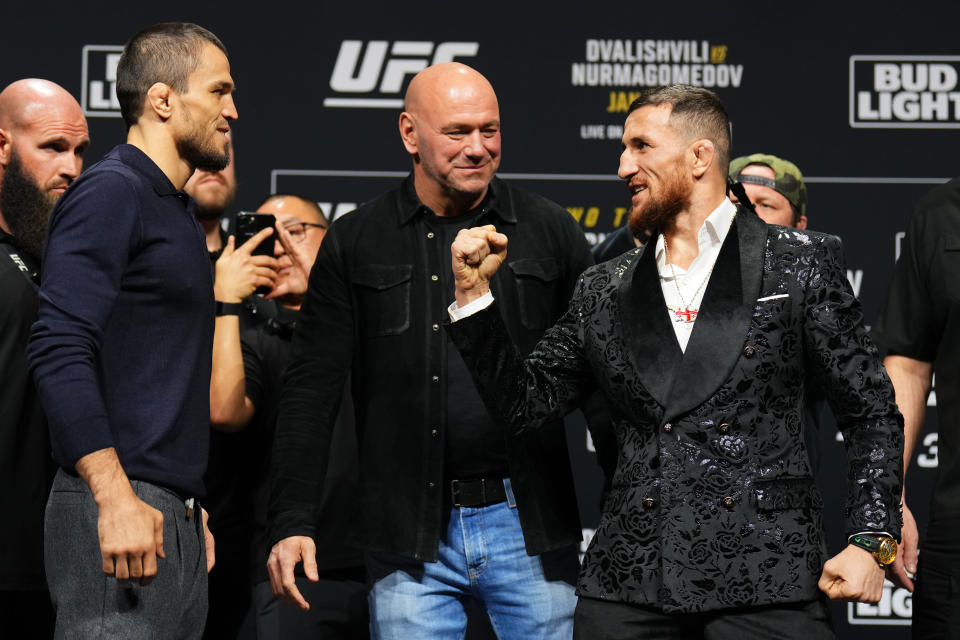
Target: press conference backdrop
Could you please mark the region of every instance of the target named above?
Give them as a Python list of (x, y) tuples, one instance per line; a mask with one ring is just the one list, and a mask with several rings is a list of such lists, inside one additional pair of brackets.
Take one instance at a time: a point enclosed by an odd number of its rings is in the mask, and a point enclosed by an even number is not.
[[(698, 8), (695, 3), (482, 3), (312, 3), (200, 4), (173, 0), (155, 8), (149, 3), (21, 3), (6, 9), (0, 85), (30, 75), (60, 82), (82, 102), (93, 136), (88, 165), (124, 138), (113, 88), (121, 44), (140, 27), (162, 20), (196, 21), (217, 33), (229, 48), (240, 118), (234, 128), (240, 192), (235, 208), (252, 208), (270, 191), (296, 192), (317, 200), (335, 217), (394, 186), (411, 165), (396, 134), (403, 92), (413, 74), (434, 62), (458, 59), (488, 76), (499, 95), (503, 125), (502, 175), (565, 206), (592, 244), (625, 223), (629, 194), (615, 176), (625, 112), (633, 97), (647, 86), (678, 81), (708, 87), (722, 96), (733, 119), (733, 155), (764, 151), (794, 160), (809, 178), (809, 228), (837, 234), (844, 240), (851, 284), (862, 302), (867, 324), (874, 319), (888, 283), (911, 207), (924, 192), (958, 173), (955, 150), (960, 126), (960, 55), (955, 31), (960, 12), (956, 3), (833, 3), (828, 12), (815, 7), (729, 2)], [(888, 585), (879, 605), (834, 604), (834, 622), (840, 638), (908, 638), (912, 611), (910, 594)], [(841, 548), (845, 457), (830, 418), (820, 434), (822, 458), (818, 480), (824, 490), (831, 551)], [(567, 426), (586, 543), (598, 521), (599, 475), (582, 420), (574, 415)], [(914, 455), (908, 499), (922, 528), (938, 459), (936, 410), (932, 395), (926, 425)]]

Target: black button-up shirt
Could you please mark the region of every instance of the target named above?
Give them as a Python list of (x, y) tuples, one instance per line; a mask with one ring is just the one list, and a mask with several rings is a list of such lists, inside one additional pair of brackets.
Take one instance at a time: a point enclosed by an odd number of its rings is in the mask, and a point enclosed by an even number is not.
[[(356, 541), (362, 548), (435, 561), (441, 532), (445, 486), (445, 442), (448, 419), (458, 408), (447, 404), (447, 336), (434, 325), (443, 325), (451, 299), (442, 274), (451, 269), (450, 248), (426, 221), (432, 215), (417, 198), (412, 179), (336, 222), (325, 237), (312, 272), (285, 379), (273, 456), (271, 512), (271, 543), (293, 535), (314, 535), (316, 507), (343, 383), (351, 371), (360, 449), (361, 519)], [(580, 272), (591, 263), (589, 248), (578, 225), (566, 211), (550, 201), (495, 179), (491, 184), (492, 201), (476, 223), (494, 225), (510, 239), (507, 261), (491, 283), (514, 341), (525, 354), (564, 311)], [(577, 542), (582, 537), (563, 429), (554, 427), (507, 440), (508, 463), (528, 553), (537, 554)]]

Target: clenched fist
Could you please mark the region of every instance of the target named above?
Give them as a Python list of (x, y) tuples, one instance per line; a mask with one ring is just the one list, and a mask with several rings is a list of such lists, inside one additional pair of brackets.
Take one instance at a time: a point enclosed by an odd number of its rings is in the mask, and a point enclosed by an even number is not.
[(452, 266), (456, 288), (455, 295), (458, 306), (462, 307), (489, 292), (489, 281), (507, 256), (507, 238), (504, 234), (498, 233), (493, 225), (460, 230), (451, 248)]

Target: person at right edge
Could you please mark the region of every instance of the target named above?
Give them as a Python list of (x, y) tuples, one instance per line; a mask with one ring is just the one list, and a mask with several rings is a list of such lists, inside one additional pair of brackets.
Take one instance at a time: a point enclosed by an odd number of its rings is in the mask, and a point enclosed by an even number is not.
[[(895, 564), (895, 581), (913, 591), (912, 635), (917, 639), (960, 639), (960, 455), (960, 333), (960, 177), (930, 191), (921, 199), (909, 221), (887, 297), (871, 330), (878, 343), (888, 348), (884, 364), (893, 383), (905, 427), (904, 468), (906, 472), (923, 425), (927, 400), (935, 373), (937, 377), (938, 441), (938, 470), (922, 552), (918, 563), (918, 528), (912, 513), (904, 503), (903, 554)], [(915, 584), (910, 578), (916, 572)]]
[[(524, 360), (513, 346), (488, 282), (507, 255), (507, 236), (490, 226), (461, 231), (452, 248), (456, 294), (447, 331), (469, 367), (486, 405), (513, 434), (529, 431), (568, 412), (596, 388), (606, 400), (619, 448), (611, 492), (581, 568), (573, 637), (587, 640), (630, 638), (796, 639), (834, 638), (825, 599), (879, 602), (886, 568), (893, 560), (901, 524), (899, 508), (902, 449), (902, 423), (889, 379), (864, 328), (860, 308), (847, 279), (838, 238), (769, 224), (726, 198), (730, 121), (718, 96), (703, 88), (675, 85), (650, 90), (633, 102), (625, 124), (619, 173), (633, 195), (629, 223), (639, 232), (654, 231), (647, 244), (584, 272), (566, 313)], [(805, 387), (814, 380), (824, 389), (844, 436), (849, 463), (846, 510), (847, 547), (828, 560), (824, 540), (822, 506), (802, 440)]]

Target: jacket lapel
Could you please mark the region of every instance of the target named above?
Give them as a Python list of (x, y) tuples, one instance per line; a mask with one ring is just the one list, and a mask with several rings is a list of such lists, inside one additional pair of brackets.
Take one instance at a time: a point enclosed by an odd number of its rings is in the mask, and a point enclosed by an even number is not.
[(668, 421), (704, 403), (729, 377), (742, 352), (762, 278), (763, 256), (767, 231), (765, 223), (754, 214), (738, 206), (738, 213), (724, 242), (711, 275), (691, 337), (669, 392), (664, 420)]
[(655, 250), (657, 239), (656, 234), (645, 243), (638, 260), (634, 262), (632, 272), (626, 273), (620, 286), (619, 320), (632, 363), (642, 385), (662, 407), (666, 407), (669, 394), (682, 354), (666, 312), (666, 307), (656, 263)]

